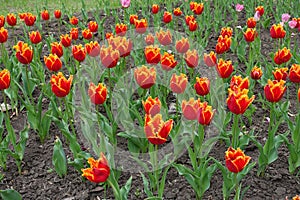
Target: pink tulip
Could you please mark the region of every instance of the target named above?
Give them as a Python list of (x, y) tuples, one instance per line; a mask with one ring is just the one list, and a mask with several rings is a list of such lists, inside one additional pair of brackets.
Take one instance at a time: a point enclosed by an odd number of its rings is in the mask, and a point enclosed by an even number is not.
[(126, 8), (130, 6), (130, 0), (121, 0), (121, 4), (123, 8)]
[(260, 17), (259, 11), (256, 11), (255, 16), (254, 14), (254, 19), (255, 21), (259, 21), (261, 16)]
[(293, 21), (289, 21), (288, 23), (290, 28), (292, 28), (292, 29), (296, 27), (297, 25), (297, 21), (291, 20)]
[(289, 20), (291, 16), (289, 14), (285, 13), (283, 14), (282, 15), (282, 22), (288, 22), (288, 20)]
[(235, 8), (237, 12), (241, 12), (244, 8), (245, 7), (241, 4), (236, 4)]

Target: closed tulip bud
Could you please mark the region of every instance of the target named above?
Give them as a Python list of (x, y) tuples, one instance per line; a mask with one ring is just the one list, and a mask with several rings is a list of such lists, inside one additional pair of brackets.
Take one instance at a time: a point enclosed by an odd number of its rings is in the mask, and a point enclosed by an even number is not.
[(61, 11), (59, 10), (55, 10), (54, 13), (54, 15), (56, 19), (60, 19), (61, 17)]
[(92, 103), (96, 105), (99, 105), (104, 103), (106, 99), (107, 95), (107, 88), (103, 85), (105, 84), (100, 83), (96, 86), (95, 84), (91, 82), (89, 86), (88, 93), (89, 96)]
[(11, 13), (9, 13), (6, 17), (6, 19), (7, 23), (11, 26), (15, 26), (17, 23), (17, 19), (15, 15)]
[(85, 60), (86, 52), (84, 47), (80, 44), (81, 45), (74, 45), (72, 48), (72, 52), (74, 59), (78, 61), (79, 62), (81, 62)]
[(173, 14), (176, 16), (181, 16), (182, 14), (182, 10), (181, 12), (180, 7), (178, 7), (174, 9)]
[(23, 21), (24, 21), (26, 16), (28, 13), (18, 13), (19, 18)]
[(282, 25), (278, 24), (279, 25), (274, 24), (274, 26), (273, 24), (270, 30), (270, 34), (273, 39), (285, 38), (283, 37), (285, 37), (286, 31), (284, 30)]
[(169, 71), (176, 67), (177, 63), (177, 62), (174, 57), (174, 55), (170, 54), (166, 52), (165, 52), (163, 56), (161, 58), (161, 65), (163, 70)]
[(36, 16), (32, 15), (31, 13), (27, 13), (27, 14), (24, 19), (25, 24), (28, 26), (33, 26), (36, 20)]
[(46, 21), (49, 20), (50, 17), (49, 14), (48, 10), (45, 10), (41, 12), (41, 18)]
[(195, 6), (196, 2), (192, 1), (190, 3), (190, 9), (192, 12)]
[(158, 32), (156, 32), (156, 36), (157, 38), (160, 43), (161, 44), (165, 46), (171, 44), (172, 42), (172, 35), (170, 31), (170, 30), (165, 31), (161, 30)]
[(263, 16), (264, 12), (264, 7), (263, 6), (259, 6), (257, 7), (256, 7), (255, 11), (258, 11), (260, 16)]
[(243, 151), (239, 148), (238, 147), (236, 151), (234, 148), (230, 147), (229, 147), (227, 151), (225, 153), (225, 164), (228, 170), (234, 173), (238, 173), (244, 169), (244, 168), (249, 162), (251, 158), (251, 157), (245, 155)]
[(77, 40), (78, 39), (79, 31), (78, 33), (78, 28), (72, 28), (70, 32), (71, 39), (73, 40)]
[(81, 169), (82, 173), (83, 173), (82, 176), (86, 178), (90, 181), (98, 184), (99, 183), (105, 182), (108, 178), (110, 174), (110, 168), (109, 168), (107, 160), (103, 153), (101, 151), (100, 158), (97, 160), (92, 159), (94, 158), (89, 158), (88, 161), (90, 167), (85, 169)]
[(255, 28), (256, 26), (256, 22), (254, 18), (255, 17), (250, 17), (249, 19), (248, 17), (247, 24), (248, 28)]
[(266, 99), (270, 102), (276, 102), (280, 101), (284, 94), (286, 90), (285, 81), (283, 80), (278, 81), (276, 80), (270, 81), (272, 80), (268, 80), (268, 82), (266, 86), (264, 87), (264, 91)]
[(163, 17), (163, 22), (166, 23), (170, 23), (172, 20), (172, 14), (169, 12), (165, 11)]
[(176, 41), (176, 45), (175, 46), (178, 53), (186, 53), (188, 51), (189, 47), (190, 47), (188, 38), (181, 38), (181, 40)]
[(160, 48), (159, 48), (156, 46), (155, 46), (149, 45), (151, 46), (146, 46), (144, 52), (145, 57), (148, 64), (153, 64), (151, 65), (157, 64), (159, 63), (161, 59)]
[(85, 45), (85, 49), (89, 56), (94, 57), (95, 57), (99, 56), (100, 52), (100, 46), (98, 42), (96, 41), (91, 41), (90, 43), (86, 43)]
[(120, 54), (118, 50), (114, 50), (110, 44), (108, 47), (106, 47), (102, 46), (100, 50), (100, 59), (103, 66), (107, 68), (112, 68), (116, 66), (120, 56)]
[(234, 90), (237, 88), (242, 89), (240, 90), (244, 89), (248, 89), (249, 87), (249, 81), (248, 77), (245, 77), (244, 79), (240, 76), (232, 76), (230, 83), (230, 87), (233, 91)]
[(5, 17), (2, 15), (0, 15), (0, 28), (4, 27), (5, 23)]
[(84, 39), (88, 40), (92, 38), (93, 36), (92, 31), (91, 33), (90, 29), (86, 29), (82, 30), (82, 35)]
[(188, 120), (195, 120), (197, 119), (200, 103), (200, 99), (195, 100), (194, 98), (190, 98), (189, 101), (183, 100), (182, 103), (182, 112), (184, 117)]
[(196, 77), (196, 83), (194, 84), (194, 88), (197, 94), (201, 96), (204, 96), (208, 94), (210, 89), (210, 82), (208, 78), (207, 77), (203, 77), (203, 78)]
[(125, 36), (126, 34), (127, 29), (127, 25), (120, 23), (122, 24), (117, 23), (119, 24), (116, 24), (115, 30), (117, 35), (121, 36)]
[(184, 59), (186, 63), (189, 66), (187, 67), (194, 68), (197, 66), (198, 66), (199, 58), (197, 50), (193, 49), (195, 50), (188, 50), (184, 55)]
[(76, 25), (77, 25), (79, 21), (77, 17), (73, 16), (70, 18), (70, 23), (75, 26)]
[(90, 21), (88, 24), (88, 26), (89, 30), (93, 33), (98, 32), (98, 25), (96, 21)]
[(143, 65), (143, 66), (136, 69), (135, 68), (134, 75), (135, 79), (137, 83), (141, 88), (146, 89), (150, 88), (151, 87), (155, 84), (156, 80), (156, 71), (154, 67), (149, 68)]
[(9, 88), (11, 79), (10, 78), (10, 72), (6, 69), (4, 69), (0, 71), (0, 91)]
[(227, 105), (230, 111), (236, 115), (243, 114), (254, 100), (255, 98), (254, 94), (250, 99), (248, 96), (248, 89), (242, 89), (237, 87), (232, 90), (230, 87), (228, 90), (229, 94), (227, 100)]
[(255, 29), (247, 28), (246, 32), (244, 34), (244, 39), (249, 43), (254, 41), (258, 34)]
[(109, 32), (107, 34), (106, 32), (105, 38), (108, 39), (113, 38), (114, 37), (113, 33)]
[(218, 54), (222, 54), (229, 50), (231, 45), (231, 37), (228, 37), (227, 34), (224, 38), (221, 34), (221, 36), (219, 36), (217, 45), (216, 46), (216, 53)]
[(53, 42), (52, 44), (51, 42), (51, 52), (52, 54), (56, 54), (58, 57), (62, 57), (63, 55), (63, 49), (62, 44), (57, 42)]
[(155, 38), (154, 37), (152, 34), (148, 34), (145, 38), (145, 43), (148, 45), (153, 45), (154, 43)]
[(157, 14), (159, 10), (159, 5), (155, 4), (153, 4), (152, 7), (152, 12), (153, 14)]
[(37, 44), (41, 42), (42, 40), (41, 33), (40, 35), (39, 31), (33, 31), (29, 33), (29, 36), (30, 40), (33, 44)]
[(20, 41), (13, 47), (16, 51), (16, 56), (19, 62), (23, 64), (27, 64), (31, 63), (31, 62), (33, 58), (33, 50), (31, 46), (28, 46), (28, 44), (21, 41)]
[(7, 41), (8, 37), (8, 33), (7, 29), (6, 29), (3, 27), (1, 27), (0, 30), (0, 43), (5, 43)]
[(224, 38), (227, 36), (229, 38), (232, 36), (233, 32), (232, 28), (230, 27), (223, 27), (221, 30), (220, 35)]
[(296, 83), (300, 83), (300, 65), (298, 64), (293, 64), (291, 68), (290, 67), (289, 76), (290, 81)]
[(205, 64), (209, 67), (211, 67), (216, 66), (217, 62), (217, 58), (216, 54), (212, 51), (211, 50), (210, 54), (208, 54), (204, 53), (204, 59), (203, 57)]
[(198, 15), (202, 14), (202, 13), (204, 9), (204, 4), (202, 3), (194, 3), (194, 6), (192, 10), (194, 13), (194, 14)]
[(130, 5), (130, 0), (120, 0), (121, 4), (123, 8), (128, 8)]
[(149, 142), (155, 145), (160, 145), (166, 142), (167, 140), (167, 138), (171, 131), (173, 126), (173, 120), (171, 119), (165, 122), (163, 121), (162, 116), (161, 114), (158, 114), (153, 117), (149, 116), (151, 115), (146, 115), (145, 117), (145, 121), (144, 130), (148, 139)]
[(126, 39), (125, 37), (116, 36), (118, 37), (115, 37), (108, 39), (108, 42), (113, 48), (114, 49), (119, 51), (120, 57), (124, 57), (129, 56), (132, 48), (132, 43), (130, 39)]
[(59, 57), (55, 54), (50, 54), (48, 57), (44, 56), (44, 62), (47, 68), (51, 71), (52, 71), (56, 72), (60, 70), (62, 66), (62, 63)]
[(206, 126), (208, 126), (211, 122), (214, 115), (214, 110), (212, 110), (212, 106), (208, 105), (208, 103), (206, 102), (202, 103), (200, 103), (198, 113), (197, 112), (198, 117), (198, 121), (201, 125)]
[(138, 15), (130, 15), (130, 24), (134, 24), (133, 25), (135, 24), (135, 20), (138, 20)]
[(67, 47), (71, 46), (71, 43), (72, 39), (70, 35), (68, 34), (64, 34), (66, 35), (62, 35), (60, 36), (61, 42), (60, 40), (61, 44), (65, 47)]
[(58, 74), (56, 75), (53, 74), (50, 81), (51, 85), (52, 92), (58, 97), (64, 97), (68, 95), (70, 91), (73, 78), (73, 77), (74, 76), (70, 75), (69, 79), (66, 79), (62, 72), (58, 72)]
[(190, 20), (189, 23), (189, 31), (191, 31), (192, 32), (197, 30), (198, 24), (197, 26), (197, 21), (195, 20)]
[(279, 65), (280, 65), (287, 62), (291, 59), (292, 55), (290, 52), (290, 50), (285, 47), (283, 49), (279, 50), (275, 53), (274, 60), (275, 63)]
[(186, 25), (189, 25), (189, 22), (192, 21), (196, 21), (194, 16), (192, 15), (187, 15), (185, 18)]
[(288, 75), (288, 68), (275, 68), (275, 71), (272, 72), (274, 77), (277, 81), (283, 80), (287, 80), (286, 79)]
[(218, 73), (221, 78), (228, 78), (232, 73), (234, 69), (234, 68), (231, 61), (229, 60), (230, 61), (225, 61), (222, 59), (220, 59), (216, 67)]
[(252, 79), (257, 80), (258, 80), (262, 77), (263, 73), (261, 69), (262, 68), (260, 68), (256, 66), (254, 66), (251, 71), (251, 75), (250, 73)]
[(142, 101), (145, 112), (147, 115), (151, 115), (151, 117), (153, 117), (160, 112), (161, 107), (161, 103), (159, 99), (157, 98), (159, 97), (154, 98), (154, 99), (150, 96), (145, 100), (147, 101)]
[(142, 34), (146, 32), (148, 25), (147, 21), (146, 19), (142, 19), (140, 20), (136, 20), (134, 21), (135, 25), (135, 29), (137, 33)]
[(173, 92), (179, 94), (183, 93), (185, 91), (188, 81), (187, 77), (186, 75), (181, 73), (180, 75), (177, 75), (174, 73), (171, 78), (170, 83), (170, 87)]

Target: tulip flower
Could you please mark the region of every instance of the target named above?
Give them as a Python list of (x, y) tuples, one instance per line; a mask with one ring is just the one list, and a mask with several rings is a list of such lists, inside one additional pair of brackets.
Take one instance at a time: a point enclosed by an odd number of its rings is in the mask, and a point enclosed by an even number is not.
[(26, 16), (28, 13), (18, 13), (19, 18), (23, 21), (24, 21)]
[(72, 28), (70, 32), (71, 39), (73, 40), (77, 40), (78, 38), (78, 28)]
[(85, 50), (88, 54), (88, 55), (92, 57), (96, 57), (99, 56), (100, 52), (100, 46), (98, 42), (96, 41), (91, 41), (90, 43), (86, 43), (85, 46)]
[(36, 20), (36, 16), (32, 15), (31, 13), (27, 13), (27, 14), (24, 19), (25, 24), (28, 26), (33, 26)]
[(92, 103), (96, 105), (99, 105), (104, 103), (106, 99), (107, 95), (107, 88), (103, 85), (105, 84), (100, 83), (96, 86), (95, 84), (91, 82), (89, 86), (88, 93), (89, 96)]
[(244, 89), (248, 89), (249, 87), (249, 81), (248, 77), (246, 77), (243, 79), (240, 75), (238, 76), (232, 76), (230, 83), (230, 87), (233, 91), (234, 90), (237, 88), (242, 89), (240, 90)]
[(155, 38), (154, 37), (150, 32), (145, 38), (145, 43), (148, 45), (153, 45), (154, 43)]
[(211, 122), (212, 119), (214, 115), (214, 111), (212, 110), (212, 106), (208, 105), (208, 103), (206, 102), (202, 103), (200, 103), (199, 108), (197, 115), (198, 121), (201, 125), (206, 126), (208, 126)]
[(300, 17), (296, 18), (293, 18), (292, 20), (297, 22), (297, 26), (296, 24), (295, 28), (299, 28), (300, 26)]
[(28, 44), (21, 41), (19, 41), (14, 47), (14, 48), (16, 51), (16, 56), (19, 62), (23, 64), (27, 64), (31, 63), (31, 62), (33, 58), (33, 50), (31, 46), (28, 46)]
[(46, 21), (49, 20), (50, 17), (49, 14), (48, 10), (45, 10), (41, 12), (41, 18)]
[(7, 41), (8, 37), (8, 33), (7, 29), (6, 29), (3, 27), (1, 27), (0, 30), (0, 43), (5, 43)]
[(288, 75), (288, 68), (275, 68), (275, 71), (272, 72), (274, 77), (277, 81), (283, 80), (287, 80), (286, 79)]
[(259, 11), (256, 11), (254, 15), (254, 17), (253, 17), (256, 22), (260, 20), (261, 14), (260, 16)]
[(298, 64), (293, 64), (291, 68), (290, 67), (289, 76), (290, 81), (296, 83), (300, 83), (300, 65)]
[(60, 19), (61, 17), (61, 11), (59, 10), (55, 10), (54, 13), (54, 15), (56, 19)]
[(218, 39), (218, 42), (216, 46), (216, 53), (218, 54), (222, 54), (229, 50), (231, 45), (231, 37), (228, 37), (226, 34), (224, 38), (221, 34)]
[(152, 117), (153, 117), (160, 112), (161, 107), (161, 103), (158, 97), (154, 98), (154, 99), (150, 96), (145, 100), (147, 101), (142, 101), (144, 109), (146, 114), (151, 116)]
[(7, 23), (11, 26), (15, 26), (17, 24), (17, 20), (16, 16), (12, 13), (8, 13), (10, 14), (7, 14), (6, 19)]
[(290, 20), (292, 21), (288, 21), (290, 22), (288, 23), (290, 28), (294, 29), (292, 28), (296, 28), (297, 24), (297, 21), (293, 20)]
[(262, 77), (263, 73), (261, 69), (262, 68), (260, 68), (256, 66), (254, 66), (251, 71), (250, 75), (252, 79), (257, 80), (258, 80)]
[(82, 35), (84, 39), (89, 40), (93, 37), (93, 35), (91, 31), (89, 30), (91, 29), (83, 29), (82, 31)]
[(121, 4), (123, 8), (128, 8), (130, 5), (130, 0), (120, 0)]
[(72, 52), (74, 59), (78, 61), (79, 62), (81, 62), (85, 60), (86, 52), (84, 47), (80, 44), (78, 45), (74, 45), (72, 48)]
[(170, 30), (165, 31), (161, 30), (158, 32), (156, 32), (156, 36), (157, 38), (160, 43), (161, 44), (165, 46), (171, 44), (172, 42), (172, 35), (170, 31)]
[(189, 66), (187, 67), (194, 68), (197, 66), (198, 66), (198, 65), (199, 58), (197, 50), (193, 49), (195, 50), (188, 50), (184, 55), (184, 59), (186, 63)]
[(126, 34), (127, 29), (127, 25), (120, 23), (122, 24), (117, 23), (119, 24), (116, 24), (115, 29), (117, 35), (121, 36), (125, 36)]
[(249, 28), (247, 28), (246, 32), (244, 34), (244, 39), (249, 43), (254, 41), (258, 34), (255, 29)]
[(180, 7), (178, 7), (174, 9), (173, 14), (176, 16), (181, 16), (182, 15), (182, 11), (181, 11)]
[(288, 22), (291, 16), (289, 14), (285, 13), (283, 15), (282, 13), (282, 17), (281, 20), (282, 18), (282, 22)]
[(230, 60), (226, 61), (225, 61), (222, 59), (220, 59), (216, 67), (218, 73), (221, 78), (228, 78), (232, 73), (234, 69), (234, 68), (231, 61)]
[(220, 35), (224, 38), (227, 36), (229, 38), (232, 36), (233, 32), (232, 28), (230, 27), (223, 27), (221, 30)]
[(73, 16), (70, 18), (70, 23), (75, 26), (77, 25), (79, 21), (77, 17)]
[(51, 42), (51, 52), (52, 54), (56, 54), (58, 57), (62, 57), (63, 53), (63, 49), (62, 44), (57, 42), (53, 42), (52, 44)]
[(161, 65), (163, 70), (169, 71), (176, 67), (177, 63), (177, 62), (174, 57), (174, 55), (170, 54), (167, 52), (165, 52), (163, 56), (161, 58)]
[(250, 17), (249, 19), (248, 17), (247, 24), (248, 28), (255, 28), (256, 26), (256, 22), (254, 18), (255, 17)]
[(279, 25), (274, 24), (274, 26), (273, 24), (270, 30), (270, 33), (271, 37), (275, 39), (284, 38), (286, 33), (286, 31), (284, 30), (282, 25), (278, 24)]
[(72, 45), (71, 44), (72, 39), (70, 35), (68, 34), (64, 34), (66, 35), (61, 35), (60, 37), (61, 41), (60, 42), (64, 47), (68, 47)]
[(11, 79), (10, 76), (10, 72), (6, 69), (4, 69), (0, 71), (0, 91), (4, 90), (8, 88), (9, 88)]
[(145, 57), (148, 64), (157, 64), (159, 63), (161, 59), (160, 48), (159, 48), (156, 46), (155, 46), (149, 45), (151, 46), (146, 46), (144, 52)]
[(291, 59), (292, 55), (290, 52), (290, 50), (285, 47), (283, 49), (279, 50), (275, 53), (274, 60), (275, 63), (279, 65), (280, 65), (287, 62)]
[(156, 80), (156, 71), (154, 67), (149, 68), (143, 65), (143, 66), (140, 67), (134, 70), (134, 76), (137, 83), (141, 88), (146, 89), (150, 88), (151, 87), (155, 84)]
[(153, 14), (157, 14), (159, 10), (159, 5), (155, 4), (153, 4), (152, 7), (152, 12)]
[(208, 94), (210, 89), (210, 82), (208, 78), (206, 77), (201, 77), (203, 78), (196, 77), (196, 83), (194, 84), (194, 88), (197, 94), (201, 96), (204, 96)]
[(163, 22), (166, 23), (170, 23), (172, 20), (172, 14), (169, 12), (165, 11), (163, 15)]
[(187, 52), (189, 48), (190, 47), (188, 38), (183, 38), (182, 36), (181, 40), (176, 41), (176, 45), (175, 46), (178, 53), (182, 53), (182, 54)]
[(182, 112), (184, 117), (188, 120), (195, 120), (197, 119), (200, 103), (200, 99), (195, 100), (194, 98), (190, 98), (189, 101), (183, 100), (182, 103)]
[(148, 26), (147, 21), (146, 19), (137, 20), (137, 18), (134, 22), (135, 24), (135, 28), (137, 33), (142, 34), (146, 32)]
[(82, 175), (82, 176), (87, 178), (90, 181), (98, 184), (99, 183), (105, 182), (108, 178), (110, 174), (110, 169), (106, 158), (102, 152), (101, 151), (100, 158), (97, 160), (92, 159), (94, 158), (89, 158), (88, 161), (90, 168), (82, 169), (81, 170), (83, 174)]
[(248, 93), (248, 89), (242, 89), (237, 87), (232, 90), (230, 87), (228, 90), (229, 94), (227, 100), (227, 105), (230, 111), (236, 115), (243, 114), (254, 100), (255, 98), (254, 94), (249, 100)]
[(70, 75), (69, 79), (66, 79), (62, 72), (58, 72), (58, 74), (56, 75), (53, 74), (50, 81), (51, 85), (52, 92), (58, 97), (64, 97), (68, 95), (70, 91), (73, 78), (73, 77), (74, 76)]
[(179, 94), (183, 93), (185, 91), (188, 81), (187, 77), (186, 75), (181, 73), (180, 75), (177, 75), (174, 73), (171, 78), (170, 83), (170, 87), (173, 92)]
[(263, 6), (260, 6), (256, 7), (255, 11), (257, 11), (259, 13), (260, 17), (263, 16), (264, 12), (264, 7)]
[(192, 10), (194, 13), (194, 14), (198, 15), (202, 14), (202, 13), (204, 9), (204, 4), (202, 3), (194, 3), (194, 6)]
[(171, 119), (165, 122), (163, 121), (162, 116), (161, 114), (158, 114), (153, 117), (149, 116), (151, 115), (146, 115), (145, 118), (145, 123), (144, 130), (149, 141), (151, 143), (155, 145), (160, 145), (166, 142), (167, 140), (167, 138), (172, 129), (173, 125), (173, 120)]
[(236, 4), (235, 9), (237, 12), (241, 12), (244, 8), (244, 5), (240, 4)]
[(41, 42), (42, 40), (41, 33), (40, 35), (39, 31), (33, 31), (29, 33), (29, 36), (30, 40), (33, 44), (37, 44)]
[(249, 162), (251, 158), (251, 157), (245, 155), (243, 151), (239, 148), (235, 149), (231, 147), (229, 147), (227, 151), (225, 153), (225, 164), (228, 170), (234, 173), (236, 173), (241, 172), (244, 168)]
[(88, 24), (88, 26), (89, 30), (93, 33), (98, 32), (98, 25), (96, 21), (90, 21)]
[(110, 44), (113, 48), (114, 49), (119, 51), (120, 55), (120, 57), (124, 57), (129, 56), (132, 48), (132, 43), (130, 39), (126, 39), (125, 37), (116, 36), (109, 39), (108, 40), (109, 46)]
[(100, 59), (103, 66), (107, 68), (112, 68), (116, 66), (120, 56), (120, 54), (118, 50), (114, 50), (110, 44), (108, 47), (102, 46), (100, 50)]
[(190, 9), (192, 12), (195, 6), (196, 2), (192, 1), (190, 3)]
[(216, 66), (217, 62), (217, 58), (216, 54), (212, 51), (208, 54), (204, 53), (204, 57), (203, 57), (205, 64), (209, 67), (211, 67)]
[(4, 27), (5, 23), (5, 17), (2, 15), (0, 15), (0, 28)]
[(266, 86), (264, 87), (264, 91), (266, 98), (269, 102), (276, 102), (280, 101), (284, 94), (286, 90), (286, 86), (284, 86), (285, 82), (284, 80), (276, 81), (278, 80), (272, 80), (274, 81), (268, 80), (268, 82)]
[(51, 54), (47, 57), (48, 56), (44, 56), (44, 62), (47, 68), (51, 71), (52, 71), (56, 72), (60, 70), (62, 66), (62, 62), (59, 57), (55, 54)]
[(135, 24), (135, 20), (138, 20), (138, 15), (130, 15), (130, 24), (134, 24), (133, 25)]
[(197, 21), (195, 20), (190, 20), (188, 25), (189, 27), (189, 31), (191, 31), (192, 32), (197, 30), (198, 24), (197, 26)]
[(196, 21), (194, 16), (193, 15), (189, 15), (185, 17), (186, 26), (187, 25), (189, 25), (189, 22), (192, 21)]

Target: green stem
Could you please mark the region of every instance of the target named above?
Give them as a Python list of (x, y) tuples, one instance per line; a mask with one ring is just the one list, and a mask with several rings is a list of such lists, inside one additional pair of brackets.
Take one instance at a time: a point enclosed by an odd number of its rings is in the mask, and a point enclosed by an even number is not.
[(33, 97), (31, 92), (30, 89), (29, 73), (28, 69), (29, 67), (29, 64), (27, 67), (25, 64), (26, 79), (27, 83), (27, 90), (29, 94), (30, 102), (32, 105), (34, 102)]
[(159, 178), (158, 163), (157, 153), (158, 151), (158, 145), (155, 145), (154, 154), (154, 171), (155, 179), (157, 186), (156, 184), (156, 189), (158, 192), (159, 186)]
[(236, 194), (235, 195), (234, 200), (239, 200), (239, 183), (237, 177), (238, 173), (235, 173), (234, 175), (235, 189)]
[(119, 192), (118, 190), (112, 183), (108, 178), (107, 181), (107, 182), (112, 189), (114, 193), (114, 195), (116, 199), (120, 199), (121, 200), (122, 199), (120, 194), (120, 190)]
[(197, 138), (199, 142), (197, 145), (198, 146), (194, 148), (198, 149), (196, 150), (197, 152), (197, 154), (196, 154), (198, 158), (197, 160), (198, 166), (199, 167), (201, 163), (201, 159), (202, 155), (200, 154), (203, 152), (201, 152), (204, 139), (204, 126), (200, 124), (198, 126), (198, 133)]
[[(10, 119), (8, 109), (7, 102), (5, 92), (3, 91), (2, 93), (4, 101), (6, 112), (7, 119), (10, 121)], [(1, 140), (3, 139), (1, 138), (0, 138)]]
[(178, 122), (179, 118), (179, 105), (178, 98), (178, 94), (176, 94), (176, 119)]
[(235, 116), (233, 116), (234, 118), (232, 130), (232, 146), (233, 148), (237, 148), (238, 144), (239, 130), (238, 121), (239, 123), (239, 115), (235, 114), (232, 114)]
[(74, 125), (73, 122), (74, 124), (74, 119), (71, 109), (69, 107), (66, 97), (63, 98), (63, 99), (66, 109), (67, 114), (71, 128), (73, 136), (74, 135), (76, 134), (75, 131)]

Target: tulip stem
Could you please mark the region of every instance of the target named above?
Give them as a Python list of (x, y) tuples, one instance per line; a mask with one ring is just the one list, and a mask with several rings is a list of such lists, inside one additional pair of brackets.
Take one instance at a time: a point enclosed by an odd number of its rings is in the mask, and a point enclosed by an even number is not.
[[(2, 94), (5, 106), (7, 119), (10, 121), (10, 119), (8, 109), (6, 97), (4, 90), (3, 90)], [(1, 140), (2, 140), (2, 136), (0, 139)]]
[(232, 129), (232, 146), (233, 148), (237, 148), (238, 144), (239, 130), (238, 124), (239, 120), (239, 115), (235, 114), (233, 114), (234, 116), (233, 115), (234, 119)]
[(195, 141), (194, 143), (195, 149), (196, 147), (195, 151), (198, 158), (197, 161), (198, 159), (198, 167), (199, 167), (201, 163), (202, 151), (201, 153), (202, 147), (202, 146), (204, 139), (204, 126), (202, 124), (198, 124), (198, 133), (197, 137), (198, 141), (198, 144), (195, 144)]
[(234, 173), (234, 178), (235, 186), (235, 190), (236, 194), (235, 195), (234, 200), (239, 200), (240, 193), (239, 195), (240, 192), (239, 189), (239, 183), (237, 177), (238, 173)]
[(63, 99), (65, 106), (65, 107), (69, 121), (73, 135), (75, 135), (75, 130), (73, 122), (74, 122), (74, 118), (72, 112), (71, 108), (70, 110), (68, 104), (66, 97), (63, 98)]
[(31, 65), (26, 66), (25, 64), (26, 79), (27, 89), (29, 91), (27, 91), (29, 95), (30, 101), (31, 104), (35, 103), (34, 102), (33, 98), (32, 93), (30, 90), (30, 86), (29, 75), (28, 69), (30, 66)]
[(159, 188), (159, 178), (158, 163), (157, 153), (158, 151), (158, 145), (155, 145), (154, 152), (154, 166), (155, 180), (157, 185), (156, 186), (156, 190), (160, 189)]
[(179, 118), (179, 106), (178, 97), (178, 93), (176, 96), (176, 119), (178, 122)]

